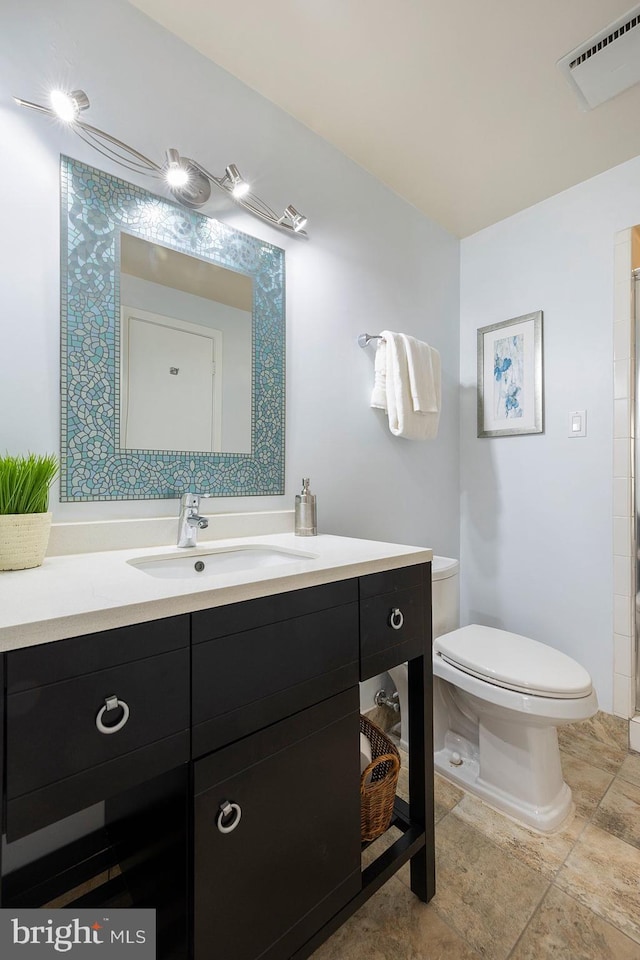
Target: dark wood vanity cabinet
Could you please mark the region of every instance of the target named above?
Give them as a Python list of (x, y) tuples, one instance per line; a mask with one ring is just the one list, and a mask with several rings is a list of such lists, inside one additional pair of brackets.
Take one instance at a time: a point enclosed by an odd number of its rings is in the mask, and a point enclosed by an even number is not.
[[(430, 564), (422, 564), (11, 652), (0, 659), (6, 670), (6, 740), (5, 829), (9, 842), (104, 799), (106, 829), (132, 904), (158, 907), (159, 935), (158, 960), (303, 960), (407, 861), (411, 862), (411, 888), (424, 901), (434, 895), (431, 715)], [(411, 763), (409, 772), (411, 804), (397, 799), (393, 822), (402, 835), (365, 870), (361, 869), (359, 766), (359, 682), (409, 659)], [(124, 702), (129, 716), (114, 734), (100, 730), (99, 716), (108, 727), (121, 724)], [(26, 895), (11, 902), (35, 906)]]
[(236, 960), (286, 960), (361, 890), (359, 823), (359, 772), (354, 762), (352, 745), (358, 741), (358, 691), (352, 688), (196, 762), (194, 769), (194, 955), (198, 958), (232, 958)]

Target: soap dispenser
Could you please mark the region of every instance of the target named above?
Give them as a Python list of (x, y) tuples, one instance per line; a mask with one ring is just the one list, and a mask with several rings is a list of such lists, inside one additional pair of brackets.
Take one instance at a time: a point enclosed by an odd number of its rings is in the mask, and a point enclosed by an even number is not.
[(310, 478), (302, 478), (302, 490), (300, 494), (296, 495), (295, 502), (295, 536), (313, 536), (317, 535), (317, 519), (316, 496), (310, 492), (309, 488)]

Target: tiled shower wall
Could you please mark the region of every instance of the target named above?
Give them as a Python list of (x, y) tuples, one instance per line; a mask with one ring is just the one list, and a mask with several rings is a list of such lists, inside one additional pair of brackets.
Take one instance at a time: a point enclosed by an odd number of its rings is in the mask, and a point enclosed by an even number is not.
[[(636, 659), (634, 631), (636, 583), (634, 522), (635, 508), (634, 485), (635, 379), (635, 322), (633, 269), (640, 265), (640, 228), (636, 227), (617, 233), (615, 248), (614, 351), (614, 461), (613, 484), (614, 646), (614, 680), (613, 701), (614, 713), (620, 717), (633, 718), (635, 711), (635, 691)], [(631, 747), (640, 751), (640, 721), (637, 717), (630, 722)]]

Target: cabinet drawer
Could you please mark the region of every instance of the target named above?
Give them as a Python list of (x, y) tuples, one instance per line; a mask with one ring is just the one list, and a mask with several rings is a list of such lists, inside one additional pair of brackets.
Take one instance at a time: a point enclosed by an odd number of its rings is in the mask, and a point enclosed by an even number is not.
[(9, 694), (58, 682), (134, 661), (148, 658), (174, 650), (189, 647), (190, 618), (186, 615), (162, 619), (12, 651), (7, 656), (7, 690)]
[[(189, 728), (189, 654), (186, 648), (144, 660), (140, 660), (72, 679), (11, 694), (7, 697), (7, 797), (11, 799), (117, 758)], [(99, 732), (97, 719), (106, 698), (116, 697), (128, 706), (129, 718), (116, 733)], [(112, 709), (113, 719), (104, 711), (101, 718), (105, 726), (111, 726), (125, 715), (122, 707)]]
[(277, 721), (354, 685), (358, 680), (358, 603), (348, 603), (343, 605), (255, 628), (195, 645), (192, 651), (193, 756), (199, 756)]
[(359, 583), (359, 595), (361, 600), (393, 593), (413, 587), (422, 587), (426, 575), (430, 576), (430, 564), (418, 564), (407, 567), (403, 567), (361, 577)]
[(312, 614), (323, 610), (358, 601), (358, 579), (351, 579), (257, 599), (196, 612), (192, 614), (192, 639), (195, 644), (238, 633), (266, 625)]
[(364, 680), (383, 672), (395, 665), (423, 654), (430, 639), (430, 565), (418, 565), (361, 579), (360, 621), (360, 679)]
[[(286, 960), (361, 889), (360, 856), (358, 736), (358, 691), (356, 687), (195, 763), (194, 870), (194, 956), (238, 960)], [(241, 811), (236, 828), (224, 833), (219, 830), (220, 809), (225, 803), (234, 804), (232, 817), (220, 824), (228, 828)]]

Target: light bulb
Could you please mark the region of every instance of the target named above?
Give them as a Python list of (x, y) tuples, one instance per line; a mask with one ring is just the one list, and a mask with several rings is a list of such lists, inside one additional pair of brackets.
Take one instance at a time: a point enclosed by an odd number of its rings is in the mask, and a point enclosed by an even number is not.
[(50, 95), (50, 101), (52, 109), (58, 118), (65, 122), (70, 123), (75, 121), (80, 111), (88, 108), (89, 102), (87, 95), (81, 90), (74, 91), (70, 94), (60, 90), (53, 90)]
[(242, 183), (235, 184), (232, 190), (232, 195), (237, 199), (241, 198), (246, 195), (249, 191), (249, 184), (244, 181), (240, 182)]
[(288, 205), (285, 210), (285, 217), (288, 217), (291, 222), (294, 232), (301, 232), (306, 225), (308, 218), (297, 211), (292, 205)]
[(173, 187), (183, 187), (189, 182), (189, 174), (185, 169), (178, 165), (178, 166), (168, 169), (166, 173), (166, 179), (169, 185)]
[(181, 162), (179, 152), (173, 148), (166, 150), (166, 162), (165, 177), (168, 184), (174, 188), (182, 188), (189, 182), (189, 174)]
[(239, 199), (246, 195), (250, 189), (250, 185), (242, 178), (236, 165), (235, 164), (231, 164), (226, 167), (225, 173), (227, 180), (232, 184), (231, 191), (232, 195), (235, 199)]

